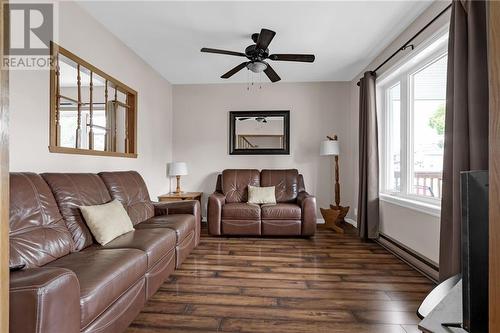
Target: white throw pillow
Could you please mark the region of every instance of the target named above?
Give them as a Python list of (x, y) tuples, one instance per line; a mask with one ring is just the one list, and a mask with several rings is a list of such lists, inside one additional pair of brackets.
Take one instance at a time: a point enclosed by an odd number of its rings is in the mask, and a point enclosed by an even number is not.
[(259, 204), (276, 204), (275, 190), (275, 186), (265, 187), (259, 187), (248, 185), (248, 203)]
[(117, 199), (105, 204), (92, 206), (80, 206), (80, 212), (81, 211), (86, 223), (94, 237), (99, 244), (104, 245), (121, 235), (134, 230), (133, 225), (128, 215), (123, 206)]

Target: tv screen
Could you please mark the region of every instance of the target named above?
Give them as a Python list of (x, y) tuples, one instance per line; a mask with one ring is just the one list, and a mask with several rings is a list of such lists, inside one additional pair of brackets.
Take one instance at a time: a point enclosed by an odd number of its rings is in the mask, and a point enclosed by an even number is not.
[(488, 215), (488, 171), (470, 171), (461, 173), (462, 221), (462, 267), (463, 289), (463, 328), (471, 333), (488, 333), (488, 226), (489, 222)]

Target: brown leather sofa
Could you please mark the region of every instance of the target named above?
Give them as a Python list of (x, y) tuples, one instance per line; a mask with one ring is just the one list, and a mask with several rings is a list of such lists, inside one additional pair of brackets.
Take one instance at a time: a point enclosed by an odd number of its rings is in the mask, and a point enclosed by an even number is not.
[[(208, 199), (208, 230), (211, 235), (244, 235), (248, 236), (257, 235), (286, 236), (313, 236), (316, 229), (316, 198), (305, 191), (303, 177), (296, 169), (282, 170), (264, 170), (260, 171), (253, 169), (226, 169), (218, 176), (216, 190)], [(257, 186), (275, 186), (275, 191), (277, 204), (266, 204), (260, 205), (247, 203), (248, 199), (248, 185)]]
[[(147, 300), (199, 242), (200, 226), (200, 207), (198, 201), (186, 201), (178, 203), (155, 203), (150, 200), (144, 181), (137, 172), (107, 172), (99, 174), (46, 173), (41, 175), (33, 173), (10, 173), (10, 266), (24, 264), (26, 268), (10, 273), (10, 332), (62, 333), (85, 332), (122, 332), (140, 311)], [(126, 209), (136, 229), (119, 237), (104, 246), (96, 243), (81, 216), (78, 206), (104, 204), (113, 198), (120, 200)]]

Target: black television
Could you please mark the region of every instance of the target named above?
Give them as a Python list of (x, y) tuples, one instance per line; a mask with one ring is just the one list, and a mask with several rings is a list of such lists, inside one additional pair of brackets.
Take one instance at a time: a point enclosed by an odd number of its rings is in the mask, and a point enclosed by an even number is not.
[(488, 233), (489, 216), (488, 209), (488, 171), (468, 171), (461, 174), (462, 231), (462, 273), (463, 293), (462, 297), (463, 305), (463, 323), (462, 327), (468, 332), (473, 333), (488, 333), (488, 246), (489, 242)]

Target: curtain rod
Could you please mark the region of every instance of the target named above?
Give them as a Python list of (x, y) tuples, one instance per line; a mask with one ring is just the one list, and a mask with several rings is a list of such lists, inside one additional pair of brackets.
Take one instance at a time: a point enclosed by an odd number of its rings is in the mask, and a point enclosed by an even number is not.
[[(450, 8), (451, 8), (452, 4), (451, 3), (439, 13), (429, 22), (414, 35), (404, 44), (376, 68), (372, 71), (370, 72), (375, 73), (386, 64), (395, 57), (398, 53), (407, 49), (408, 48), (414, 49), (414, 45), (410, 43), (424, 31), (438, 19)], [(360, 86), (360, 81), (358, 81), (357, 85)]]

